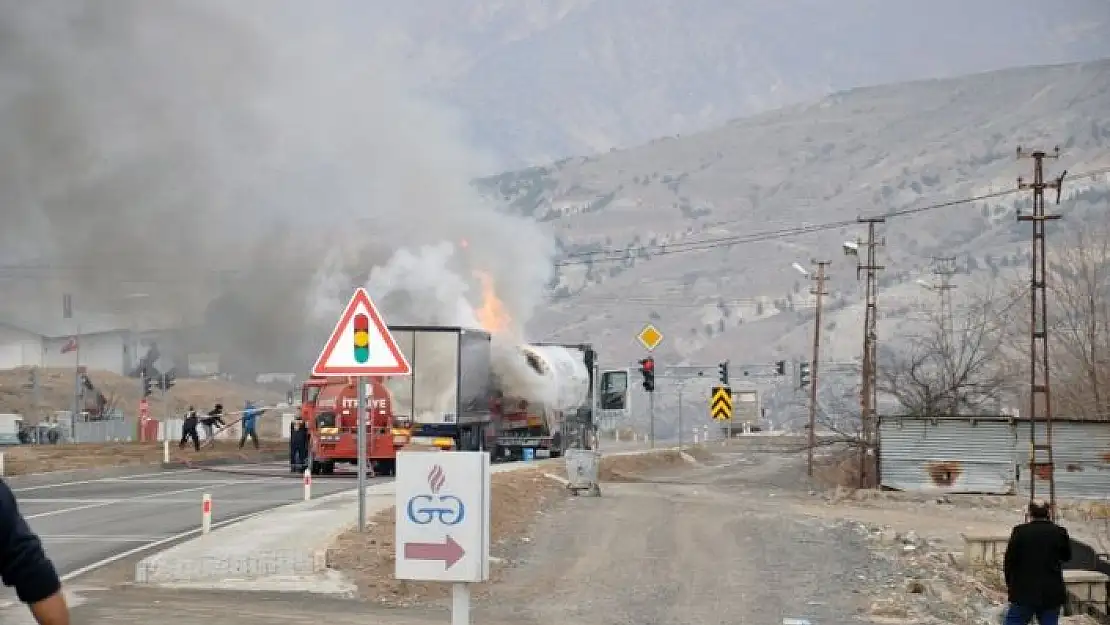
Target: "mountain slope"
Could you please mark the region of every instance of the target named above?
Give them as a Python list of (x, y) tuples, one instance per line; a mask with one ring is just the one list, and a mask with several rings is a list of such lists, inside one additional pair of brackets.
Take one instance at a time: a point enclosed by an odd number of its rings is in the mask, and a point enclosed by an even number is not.
[(1088, 60), (1110, 55), (1110, 8), (1101, 0), (1068, 0), (1046, 13), (1043, 3), (1032, 0), (981, 0), (974, 2), (895, 3), (878, 0), (768, 2), (760, 0), (518, 0), (478, 0), (464, 3), (435, 0), (404, 4), (374, 0), (350, 0), (335, 7), (362, 38), (381, 42), (409, 62), (413, 73), (427, 75), (425, 87), (471, 117), (475, 142), (495, 148), (509, 162), (543, 162), (564, 156), (634, 145), (656, 136), (692, 132), (732, 118), (814, 98), (854, 86), (958, 75), (1013, 66)]
[[(480, 181), (487, 191), (509, 201), (516, 210), (539, 217), (557, 234), (567, 261), (554, 285), (554, 302), (533, 323), (533, 333), (548, 339), (595, 340), (617, 361), (631, 361), (641, 352), (633, 337), (645, 322), (653, 322), (668, 336), (658, 353), (664, 361), (767, 363), (807, 357), (812, 331), (809, 284), (789, 266), (815, 257), (832, 261), (822, 357), (845, 362), (857, 358), (861, 341), (859, 296), (854, 259), (842, 257), (841, 242), (866, 234), (855, 218), (1012, 188), (1017, 175), (1029, 176), (1029, 162), (1014, 160), (1017, 145), (1063, 148), (1059, 167), (1077, 173), (1110, 165), (1110, 65), (1110, 61), (1010, 70), (958, 78), (852, 90), (813, 102), (734, 121), (715, 130), (598, 156), (569, 159), (551, 166), (507, 173)], [(881, 337), (895, 343), (931, 296), (913, 282), (927, 273), (930, 256), (957, 256), (966, 273), (955, 280), (968, 295), (989, 282), (1006, 266), (1023, 267), (1029, 228), (1014, 219), (1014, 209), (1028, 204), (1027, 194), (933, 210), (889, 220), (880, 230), (887, 243), (880, 251)], [(1104, 217), (1110, 195), (1104, 178), (1070, 180), (1061, 212), (1075, 224), (1096, 211)], [(685, 245), (840, 221), (845, 225), (815, 232), (681, 251)], [(631, 249), (630, 258), (584, 254), (600, 249)]]

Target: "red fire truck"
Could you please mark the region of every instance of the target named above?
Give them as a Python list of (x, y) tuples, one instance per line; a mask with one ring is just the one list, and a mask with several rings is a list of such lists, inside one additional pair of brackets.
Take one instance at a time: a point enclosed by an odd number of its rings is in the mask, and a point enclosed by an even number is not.
[[(303, 383), (301, 394), (301, 414), (311, 435), (309, 454), (309, 468), (313, 474), (333, 474), (337, 463), (357, 464), (357, 415), (358, 395), (356, 378), (314, 376)], [(368, 378), (366, 403), (367, 415), (367, 464), (376, 474), (393, 475), (395, 468), (396, 452), (409, 443), (411, 423), (394, 419), (392, 399), (381, 378)]]

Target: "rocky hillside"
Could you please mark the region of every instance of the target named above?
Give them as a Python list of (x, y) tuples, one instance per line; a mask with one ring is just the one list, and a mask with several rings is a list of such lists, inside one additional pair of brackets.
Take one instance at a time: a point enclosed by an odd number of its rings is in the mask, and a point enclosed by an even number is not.
[[(548, 224), (558, 236), (565, 261), (553, 286), (553, 302), (534, 323), (533, 334), (551, 340), (595, 339), (615, 360), (632, 361), (642, 353), (633, 336), (649, 321), (666, 334), (660, 360), (713, 364), (728, 357), (735, 363), (770, 363), (778, 359), (798, 360), (808, 355), (812, 329), (809, 283), (790, 266), (816, 258), (832, 261), (823, 355), (830, 360), (851, 361), (859, 356), (861, 311), (854, 259), (843, 256), (842, 242), (866, 234), (856, 217), (918, 207), (1013, 188), (1018, 175), (1030, 176), (1030, 162), (1015, 160), (1016, 146), (1060, 146), (1064, 153), (1049, 173), (1065, 168), (1074, 174), (1110, 166), (1110, 60), (1090, 63), (1020, 69), (848, 91), (810, 103), (737, 120), (714, 130), (688, 136), (662, 138), (643, 146), (500, 175), (479, 182), (488, 192)], [(921, 310), (937, 301), (915, 281), (929, 278), (930, 256), (957, 256), (959, 292), (970, 293), (1024, 268), (1030, 231), (1015, 220), (1015, 210), (1028, 206), (1027, 194), (1012, 194), (992, 200), (924, 211), (891, 219), (879, 229), (887, 244), (880, 251), (881, 338), (893, 342), (911, 332)], [(1097, 211), (1103, 217), (1110, 201), (1110, 180), (1103, 176), (1070, 179), (1060, 210), (1073, 225)], [(839, 222), (839, 226), (799, 233), (798, 227)]]

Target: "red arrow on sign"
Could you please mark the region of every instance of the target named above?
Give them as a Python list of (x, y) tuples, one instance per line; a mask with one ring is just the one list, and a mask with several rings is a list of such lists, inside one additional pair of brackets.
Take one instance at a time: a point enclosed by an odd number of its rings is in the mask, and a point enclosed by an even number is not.
[(445, 570), (450, 568), (465, 555), (465, 550), (448, 535), (443, 543), (404, 543), (404, 558), (413, 560), (443, 561)]

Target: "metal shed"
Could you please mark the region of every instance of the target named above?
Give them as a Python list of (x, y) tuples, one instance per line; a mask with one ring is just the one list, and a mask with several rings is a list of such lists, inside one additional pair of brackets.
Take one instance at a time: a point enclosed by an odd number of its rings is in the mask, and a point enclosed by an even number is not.
[[(1027, 492), (1029, 487), (1030, 424), (1028, 420), (1006, 416), (939, 416), (935, 417), (879, 416), (881, 486), (891, 489), (920, 492), (1012, 494)], [(1058, 418), (1053, 420), (1053, 444), (1057, 496), (1065, 499), (1110, 498), (1110, 422), (1083, 421), (1072, 418)], [(1044, 441), (1044, 423), (1036, 422), (1038, 441)], [(1046, 486), (1038, 485), (1038, 492), (1046, 494)]]
[(881, 486), (898, 490), (945, 493), (982, 493), (1005, 494), (1016, 492), (1015, 445), (1017, 440), (1012, 418), (1006, 417), (929, 417), (881, 416), (879, 424)]

